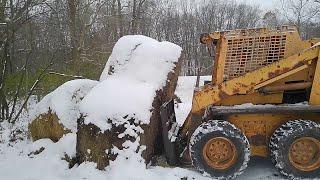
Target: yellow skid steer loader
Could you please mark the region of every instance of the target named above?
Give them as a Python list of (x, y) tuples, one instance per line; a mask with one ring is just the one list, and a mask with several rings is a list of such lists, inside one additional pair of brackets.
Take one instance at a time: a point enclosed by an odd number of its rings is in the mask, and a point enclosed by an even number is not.
[(212, 82), (199, 89), (195, 90), (191, 110), (182, 127), (178, 127), (175, 121), (174, 104), (173, 100), (164, 104), (161, 109), (164, 146), (168, 162), (172, 165), (189, 162), (199, 171), (205, 175), (220, 179), (231, 179), (242, 173), (245, 169), (251, 156), (270, 157), (276, 168), (284, 175), (292, 179), (299, 178), (320, 178), (320, 46), (319, 39), (313, 39), (302, 41), (295, 26), (283, 26), (275, 29), (260, 28), (256, 29), (246, 29), (226, 31), (203, 34), (200, 38), (200, 42), (207, 45), (214, 53), (214, 66), (212, 76)]

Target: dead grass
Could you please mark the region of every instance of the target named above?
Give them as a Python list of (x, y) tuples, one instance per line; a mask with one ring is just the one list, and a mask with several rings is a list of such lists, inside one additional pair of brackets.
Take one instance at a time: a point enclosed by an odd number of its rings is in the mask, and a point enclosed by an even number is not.
[(59, 124), (59, 119), (56, 114), (49, 111), (48, 113), (44, 114), (42, 114), (39, 116), (29, 124), (29, 132), (33, 141), (40, 139), (48, 138), (55, 142), (57, 142), (63, 135), (68, 133), (72, 131), (69, 130), (64, 128), (64, 127), (60, 122)]

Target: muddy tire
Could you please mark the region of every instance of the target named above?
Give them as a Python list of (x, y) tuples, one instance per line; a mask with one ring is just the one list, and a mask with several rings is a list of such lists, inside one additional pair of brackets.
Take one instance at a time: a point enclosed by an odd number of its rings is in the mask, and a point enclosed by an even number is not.
[(277, 129), (271, 137), (269, 146), (271, 159), (277, 169), (284, 175), (291, 179), (304, 179), (319, 178), (320, 174), (320, 125), (312, 121), (306, 120), (293, 120), (295, 121), (290, 121), (284, 124)]
[(243, 133), (237, 128), (233, 125), (226, 121), (212, 120), (207, 122), (200, 125), (195, 131), (191, 137), (189, 145), (190, 156), (192, 161), (193, 166), (201, 173), (206, 176), (210, 176), (214, 178), (221, 179), (232, 179), (241, 174), (246, 168), (248, 164), (250, 157), (250, 147), (249, 142)]

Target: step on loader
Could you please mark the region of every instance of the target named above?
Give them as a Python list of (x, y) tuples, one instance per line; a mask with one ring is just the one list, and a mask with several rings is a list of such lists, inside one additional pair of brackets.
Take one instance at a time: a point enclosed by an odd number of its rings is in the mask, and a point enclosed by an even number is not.
[(182, 127), (178, 126), (175, 120), (174, 105), (173, 99), (161, 106), (161, 113), (164, 145), (167, 159), (170, 165), (192, 164), (198, 171), (207, 176), (220, 179), (233, 179), (245, 170), (251, 156), (270, 157), (276, 168), (285, 176), (292, 179), (299, 179), (320, 178), (320, 46), (319, 39), (302, 40), (295, 26), (283, 26), (278, 28), (271, 29), (265, 28), (233, 30), (210, 33), (201, 35), (200, 42), (206, 45), (214, 56), (214, 66), (212, 76), (212, 82), (201, 88), (197, 88), (194, 92), (192, 108)]

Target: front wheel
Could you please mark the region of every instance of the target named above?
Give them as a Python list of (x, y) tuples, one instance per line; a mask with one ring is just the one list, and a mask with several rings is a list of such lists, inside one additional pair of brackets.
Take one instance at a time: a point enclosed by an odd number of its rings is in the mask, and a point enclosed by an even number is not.
[(189, 147), (190, 154), (193, 166), (200, 172), (204, 175), (213, 177), (219, 179), (232, 179), (241, 174), (246, 168), (250, 158), (250, 147), (249, 142), (243, 133), (237, 128), (233, 125), (226, 121), (212, 120), (207, 122), (200, 125), (195, 131), (192, 136), (190, 140)]

